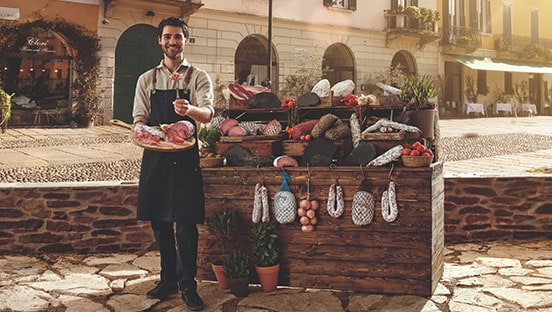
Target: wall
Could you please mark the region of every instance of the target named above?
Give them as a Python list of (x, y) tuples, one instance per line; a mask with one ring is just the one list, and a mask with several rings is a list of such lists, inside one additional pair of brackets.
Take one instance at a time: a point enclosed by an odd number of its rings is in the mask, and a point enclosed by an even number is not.
[[(0, 185), (0, 254), (18, 254), (52, 252), (84, 252), (97, 253), (119, 251), (139, 252), (152, 249), (153, 239), (148, 222), (139, 222), (135, 220), (135, 212), (137, 189), (136, 184), (100, 183), (85, 184), (25, 184), (21, 185), (7, 184)], [(517, 177), (483, 177), (477, 178), (445, 177), (445, 239), (447, 243), (523, 238), (542, 236), (552, 238), (552, 174), (535, 174)]]

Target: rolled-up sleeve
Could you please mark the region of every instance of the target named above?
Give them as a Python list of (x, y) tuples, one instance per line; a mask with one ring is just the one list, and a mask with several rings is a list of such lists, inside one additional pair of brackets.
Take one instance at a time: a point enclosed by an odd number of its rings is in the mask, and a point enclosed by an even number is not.
[(203, 70), (195, 68), (194, 87), (195, 92), (192, 92), (192, 103), (199, 107), (205, 107), (211, 110), (211, 116), (214, 116), (215, 110), (214, 111), (213, 100), (214, 96), (213, 91), (213, 84), (211, 79), (207, 73)]
[(147, 81), (148, 71), (139, 77), (137, 83), (135, 93), (133, 108), (133, 122), (143, 122), (147, 123), (150, 113), (150, 103), (148, 85)]

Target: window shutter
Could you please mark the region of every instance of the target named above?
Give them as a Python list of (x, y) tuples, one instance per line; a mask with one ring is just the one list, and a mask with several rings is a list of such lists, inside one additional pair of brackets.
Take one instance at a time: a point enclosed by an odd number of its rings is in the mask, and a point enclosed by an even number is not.
[(331, 0), (323, 0), (323, 5), (326, 6), (332, 6), (332, 2), (334, 1)]
[(355, 11), (357, 9), (356, 0), (349, 0), (349, 9), (353, 11)]
[(479, 27), (479, 22), (478, 24), (479, 17), (477, 7), (478, 0), (470, 0), (469, 5), (469, 27), (473, 29), (478, 29)]
[(491, 1), (485, 1), (485, 15), (486, 29), (485, 29), (488, 34), (492, 33), (492, 20), (491, 22), (492, 17), (491, 10)]

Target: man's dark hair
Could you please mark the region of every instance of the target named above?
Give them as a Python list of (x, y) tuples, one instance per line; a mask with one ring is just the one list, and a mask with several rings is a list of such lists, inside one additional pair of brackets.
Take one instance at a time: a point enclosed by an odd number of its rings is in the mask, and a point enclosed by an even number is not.
[(183, 31), (185, 38), (189, 38), (189, 32), (187, 23), (181, 18), (179, 17), (170, 17), (161, 21), (157, 29), (158, 35), (158, 37), (161, 37), (163, 33), (163, 28), (166, 26), (170, 26), (181, 27)]

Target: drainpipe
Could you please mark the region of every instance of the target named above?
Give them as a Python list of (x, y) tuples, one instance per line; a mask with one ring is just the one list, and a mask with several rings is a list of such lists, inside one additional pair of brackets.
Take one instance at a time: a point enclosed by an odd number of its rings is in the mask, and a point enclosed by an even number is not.
[(272, 78), (271, 74), (272, 56), (272, 0), (269, 0), (268, 23), (268, 72), (267, 70), (268, 75), (268, 79), (270, 88), (272, 88)]

